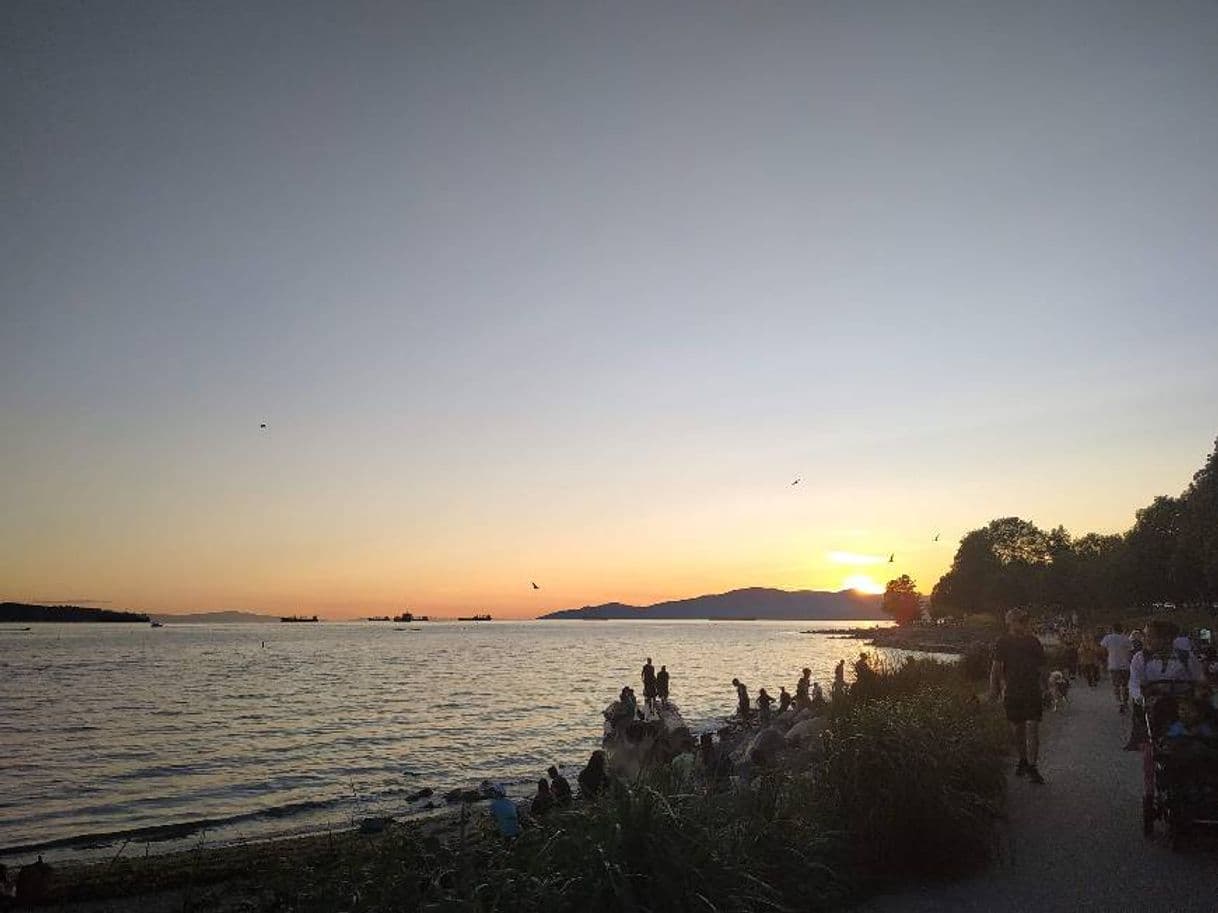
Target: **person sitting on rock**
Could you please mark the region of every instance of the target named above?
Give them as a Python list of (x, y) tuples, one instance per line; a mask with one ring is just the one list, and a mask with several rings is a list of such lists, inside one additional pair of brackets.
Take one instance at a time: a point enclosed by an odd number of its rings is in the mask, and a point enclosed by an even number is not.
[(668, 708), (669, 688), (669, 681), (670, 677), (665, 665), (662, 664), (656, 678), (657, 694), (662, 708)]
[(632, 721), (635, 717), (637, 709), (637, 700), (633, 691), (629, 686), (624, 686), (619, 697), (620, 704), (619, 717), (627, 722)]
[(702, 768), (703, 775), (708, 784), (713, 787), (718, 784), (725, 783), (731, 778), (731, 762), (726, 753), (722, 751), (720, 747), (715, 746), (712, 733), (707, 732), (700, 735), (699, 758)]
[(556, 766), (550, 766), (547, 772), (551, 781), (551, 793), (556, 804), (560, 805), (564, 805), (570, 802), (572, 798), (572, 790), (567, 780), (559, 772)]
[(780, 686), (779, 705), (779, 714), (785, 713), (791, 706), (792, 702), (791, 695), (786, 691), (785, 686)]
[(518, 811), (515, 804), (506, 797), (506, 792), (501, 785), (496, 785), (491, 788), (492, 799), (489, 807), (489, 811), (497, 826), (500, 834), (506, 841), (511, 842), (519, 836), (520, 831)]
[(548, 780), (541, 778), (538, 782), (538, 790), (531, 803), (530, 812), (534, 818), (540, 818), (552, 809), (556, 803)]
[(740, 682), (737, 678), (733, 678), (732, 683), (736, 690), (738, 701), (738, 714), (742, 721), (747, 721), (751, 715), (751, 705), (746, 685)]
[(592, 753), (588, 763), (578, 776), (581, 799), (592, 799), (604, 792), (610, 784), (606, 769), (606, 756), (604, 750), (597, 750)]
[(764, 725), (768, 723), (770, 719), (770, 710), (774, 700), (767, 692), (764, 687), (759, 689), (759, 694), (757, 700), (761, 723)]
[(819, 683), (813, 683), (810, 705), (814, 713), (818, 714), (828, 705)]

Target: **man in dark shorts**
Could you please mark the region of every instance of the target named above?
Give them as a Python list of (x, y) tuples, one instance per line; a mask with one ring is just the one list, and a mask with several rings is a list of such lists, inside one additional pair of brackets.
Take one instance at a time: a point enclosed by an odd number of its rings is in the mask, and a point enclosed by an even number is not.
[(1005, 710), (1019, 759), (1015, 772), (1017, 776), (1025, 776), (1034, 784), (1045, 783), (1037, 767), (1039, 747), (1039, 724), (1042, 714), (1042, 696), (1041, 673), (1045, 663), (1044, 649), (1038, 638), (1030, 630), (1027, 612), (1021, 609), (1013, 609), (1006, 614), (1008, 632), (1000, 637), (995, 644), (990, 679), (990, 698), (995, 699), (1001, 690)]

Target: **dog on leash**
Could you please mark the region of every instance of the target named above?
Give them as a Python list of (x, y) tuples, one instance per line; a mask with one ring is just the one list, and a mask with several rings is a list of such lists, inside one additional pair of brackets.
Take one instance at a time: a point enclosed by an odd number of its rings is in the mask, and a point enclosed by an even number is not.
[(1057, 712), (1059, 705), (1069, 704), (1068, 694), (1070, 687), (1069, 677), (1062, 670), (1055, 670), (1049, 674), (1048, 683), (1048, 693), (1052, 709)]

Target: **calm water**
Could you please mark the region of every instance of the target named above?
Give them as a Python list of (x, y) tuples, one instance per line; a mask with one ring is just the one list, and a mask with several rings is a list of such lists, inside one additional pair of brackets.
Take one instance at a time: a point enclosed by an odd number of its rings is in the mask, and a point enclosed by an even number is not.
[(809, 628), (850, 627), (846, 622), (583, 622), (573, 621), (401, 626), (381, 623), (204, 626), (34, 625), (31, 633), (0, 633), (0, 851), (94, 835), (92, 839), (46, 849), (48, 858), (99, 853), (131, 836), (157, 850), (203, 839), (220, 842), (345, 825), (365, 815), (417, 812), (405, 795), (426, 786), (442, 792), (489, 777), (515, 786), (510, 791), (523, 796), (551, 762), (578, 770), (602, 735), (601, 711), (626, 682), (635, 686), (646, 655), (669, 667), (673, 699), (694, 728), (733, 711), (732, 676), (776, 694), (781, 683), (791, 689), (804, 664), (824, 683), (837, 660), (855, 655), (859, 642), (798, 633)]

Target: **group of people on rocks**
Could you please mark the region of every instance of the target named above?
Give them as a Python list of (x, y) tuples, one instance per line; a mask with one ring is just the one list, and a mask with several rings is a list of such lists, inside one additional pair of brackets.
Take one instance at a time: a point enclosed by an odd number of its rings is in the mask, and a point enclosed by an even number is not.
[[(528, 803), (528, 816), (538, 820), (556, 809), (564, 808), (573, 802), (575, 795), (569, 782), (553, 764), (547, 769), (548, 779), (542, 776), (537, 783), (537, 791)], [(494, 786), (489, 811), (501, 835), (510, 841), (520, 835), (520, 808), (507, 795), (502, 786)], [(604, 750), (595, 750), (578, 776), (579, 795), (580, 799), (593, 799), (607, 789), (610, 783), (606, 767), (606, 758)]]
[[(808, 708), (815, 710), (826, 707), (828, 703), (819, 683), (811, 681), (811, 668), (804, 668), (794, 687), (795, 693), (793, 697), (783, 685), (776, 700), (764, 687), (760, 688), (756, 700), (756, 708), (760, 721), (763, 725), (771, 721), (773, 703), (778, 702), (777, 713), (796, 712)], [(752, 718), (754, 709), (750, 699), (747, 685), (734, 677), (731, 683), (737, 693), (737, 717), (746, 722)], [(839, 662), (835, 671), (834, 692), (838, 692), (838, 682), (844, 690), (844, 660)], [(860, 662), (866, 664), (866, 658), (860, 653)]]
[(641, 709), (634, 691), (629, 685), (623, 687), (619, 695), (619, 716), (624, 719), (646, 719), (647, 714), (658, 706), (666, 709), (669, 705), (669, 696), (670, 676), (665, 665), (661, 665), (659, 672), (655, 670), (652, 659), (648, 657), (642, 669), (642, 682), (644, 701)]

